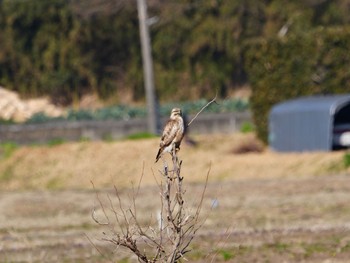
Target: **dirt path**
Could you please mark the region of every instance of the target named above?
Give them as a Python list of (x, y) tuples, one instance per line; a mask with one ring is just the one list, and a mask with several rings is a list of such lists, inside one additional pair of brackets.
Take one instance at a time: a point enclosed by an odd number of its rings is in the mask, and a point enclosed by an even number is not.
[[(193, 252), (189, 254), (189, 262), (212, 262), (231, 262), (350, 262), (350, 177), (343, 175), (335, 176), (316, 176), (293, 179), (289, 178), (263, 179), (243, 179), (220, 182), (210, 182), (204, 201), (202, 213), (203, 217), (208, 217), (193, 244)], [(127, 261), (128, 255), (120, 250), (114, 250), (98, 240), (106, 229), (96, 225), (91, 218), (91, 210), (97, 203), (94, 191), (72, 190), (64, 191), (35, 191), (1, 192), (0, 197), (0, 262), (110, 262), (109, 259), (120, 260), (124, 258), (123, 262), (135, 262), (131, 259)], [(144, 186), (141, 190), (137, 203), (143, 219), (156, 215), (159, 199), (158, 189), (153, 186)], [(188, 184), (186, 197), (189, 204), (194, 204), (203, 189), (203, 183)], [(129, 200), (130, 191), (126, 190), (121, 191), (122, 200)], [(113, 197), (112, 190), (102, 190), (98, 192), (103, 200), (108, 192)], [(89, 241), (88, 236), (104, 255), (103, 258)], [(214, 201), (216, 208), (210, 208)]]

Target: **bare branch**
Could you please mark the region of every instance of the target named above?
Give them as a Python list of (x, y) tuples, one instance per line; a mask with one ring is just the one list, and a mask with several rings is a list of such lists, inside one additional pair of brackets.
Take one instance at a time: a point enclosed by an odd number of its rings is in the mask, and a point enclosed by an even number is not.
[(97, 218), (96, 214), (95, 207), (92, 209), (91, 216), (92, 218), (97, 224), (102, 225), (109, 225), (109, 222), (100, 222)]
[(101, 200), (99, 197), (98, 193), (93, 182), (91, 181), (90, 181), (92, 185), (96, 195), (96, 197), (103, 212), (105, 217), (107, 220), (107, 222), (103, 223), (98, 220), (96, 216), (96, 213), (95, 208), (93, 208), (91, 216), (92, 216), (92, 218), (97, 224), (102, 225), (107, 225), (111, 222), (110, 221), (108, 217), (108, 215), (107, 215)]
[(145, 162), (143, 162), (142, 171), (140, 179), (138, 185), (137, 191), (135, 197), (134, 195), (134, 199), (136, 199), (139, 193), (140, 189), (141, 183), (143, 179), (144, 174)]
[(202, 205), (204, 198), (204, 197), (208, 183), (209, 176), (211, 169), (211, 162), (209, 168), (209, 169), (207, 173), (206, 178), (205, 184), (201, 197), (199, 205), (198, 205), (196, 214), (196, 218), (198, 218), (198, 216), (199, 216)]
[[(230, 230), (229, 232), (230, 228), (230, 227), (226, 229), (224, 234), (225, 234), (223, 238), (218, 240), (217, 244), (213, 247), (219, 248), (217, 247), (221, 247), (219, 245), (219, 243), (223, 241), (223, 240), (226, 241), (228, 240), (232, 233)], [(219, 251), (217, 248), (217, 250), (212, 257), (212, 260), (209, 262), (212, 262), (210, 263), (215, 262), (215, 258), (216, 258), (219, 252)], [(207, 257), (210, 255), (209, 253)]]
[[(152, 263), (158, 262), (177, 263), (181, 260), (186, 260), (185, 255), (192, 250), (189, 247), (195, 236), (197, 231), (203, 224), (199, 222), (199, 216), (202, 207), (209, 176), (211, 165), (207, 174), (205, 185), (197, 207), (191, 212), (186, 208), (187, 204), (184, 197), (186, 192), (183, 188), (184, 177), (181, 176), (182, 161), (178, 159), (175, 150), (172, 154), (172, 167), (169, 167), (164, 159), (163, 171), (159, 171), (162, 176), (160, 181), (154, 176), (159, 189), (160, 203), (160, 209), (157, 213), (158, 228), (153, 226), (156, 222), (153, 220), (146, 224), (142, 224), (138, 217), (137, 210), (137, 198), (140, 192), (142, 179), (144, 175), (144, 163), (140, 180), (137, 188), (132, 187), (130, 204), (126, 205), (122, 203), (122, 198), (115, 184), (114, 189), (117, 200), (117, 208), (114, 207), (111, 197), (107, 195), (111, 209), (115, 216), (115, 219), (120, 228), (120, 233), (112, 230), (111, 236), (106, 236), (101, 240), (114, 244), (116, 248), (120, 247), (124, 248), (137, 256), (139, 262)], [(98, 195), (97, 194), (98, 201), (107, 220), (107, 224), (110, 224), (110, 220)], [(96, 217), (95, 212), (92, 212), (93, 218), (96, 223), (103, 225)], [(208, 105), (215, 101), (216, 96)]]
[(102, 257), (108, 259), (111, 263), (114, 261), (112, 260), (111, 259), (106, 257), (99, 248), (95, 245), (87, 234), (85, 234), (85, 235), (89, 242), (98, 252)]
[(187, 125), (187, 127), (189, 127), (193, 121), (197, 118), (200, 113), (211, 104), (215, 102), (217, 104), (216, 100), (217, 98), (217, 91), (216, 94), (214, 98), (210, 101), (203, 107), (202, 108), (192, 119)]
[(113, 205), (112, 200), (111, 201), (109, 194), (108, 197), (112, 210), (114, 213), (116, 217), (116, 219), (121, 230), (123, 235), (126, 236), (128, 236), (130, 231), (130, 226), (128, 218), (126, 214), (126, 210), (124, 210), (119, 193), (116, 186), (114, 184), (114, 188), (117, 199), (118, 199), (118, 203), (120, 211), (121, 212), (126, 225), (125, 227), (126, 233), (124, 233), (123, 225), (122, 225), (117, 213), (116, 212)]

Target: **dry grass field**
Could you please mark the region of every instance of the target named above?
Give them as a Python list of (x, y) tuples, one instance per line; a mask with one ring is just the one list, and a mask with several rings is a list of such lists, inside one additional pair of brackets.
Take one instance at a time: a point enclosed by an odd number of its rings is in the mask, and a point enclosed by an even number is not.
[[(350, 262), (350, 178), (343, 162), (344, 152), (287, 154), (276, 153), (268, 150), (239, 154), (240, 149), (259, 148), (252, 134), (193, 136), (197, 146), (183, 145), (178, 157), (183, 160), (182, 173), (186, 190), (185, 201), (190, 208), (198, 203), (207, 172), (211, 170), (202, 208), (203, 225), (193, 243), (191, 252), (187, 258), (189, 262)], [(162, 168), (161, 162), (154, 164), (159, 138), (136, 140), (126, 140), (110, 142), (81, 142), (39, 146), (22, 146), (8, 153), (3, 148), (0, 164), (0, 262), (136, 262), (134, 258), (121, 249), (114, 248), (101, 240), (102, 232), (108, 233), (108, 228), (96, 225), (91, 216), (91, 210), (98, 205), (96, 194), (91, 185), (92, 180), (103, 201), (109, 194), (114, 199), (113, 184), (121, 190), (121, 198), (127, 202), (132, 194), (131, 185), (137, 185), (143, 172), (141, 188), (137, 201), (138, 212), (144, 222), (154, 219), (159, 207), (159, 190), (154, 179), (161, 180), (158, 170)]]

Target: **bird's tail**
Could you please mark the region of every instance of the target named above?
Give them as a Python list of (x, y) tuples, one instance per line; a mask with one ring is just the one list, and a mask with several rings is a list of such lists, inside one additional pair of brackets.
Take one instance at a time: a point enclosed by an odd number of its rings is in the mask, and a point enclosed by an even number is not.
[(160, 158), (161, 157), (162, 149), (160, 148), (157, 154), (155, 163), (157, 163), (157, 162)]

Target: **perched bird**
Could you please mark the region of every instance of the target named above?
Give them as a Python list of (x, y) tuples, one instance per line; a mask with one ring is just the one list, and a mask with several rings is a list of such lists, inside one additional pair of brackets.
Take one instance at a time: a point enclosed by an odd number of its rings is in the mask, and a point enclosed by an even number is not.
[(184, 123), (181, 110), (178, 108), (174, 108), (171, 112), (170, 118), (167, 122), (164, 128), (161, 139), (160, 143), (160, 147), (158, 153), (156, 157), (156, 162), (160, 159), (161, 155), (165, 152), (169, 152), (170, 154), (175, 148), (175, 152), (176, 152), (180, 149), (180, 145), (182, 140), (184, 136), (185, 130)]

